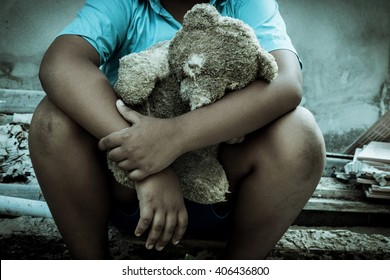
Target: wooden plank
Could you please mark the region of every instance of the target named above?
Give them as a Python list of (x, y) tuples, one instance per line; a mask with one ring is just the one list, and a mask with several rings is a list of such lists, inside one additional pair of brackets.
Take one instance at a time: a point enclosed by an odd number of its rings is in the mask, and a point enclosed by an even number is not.
[(312, 196), (312, 197), (319, 198), (323, 198), (338, 199), (356, 201), (360, 200), (365, 197), (364, 196), (363, 190), (359, 189), (351, 190), (347, 189), (343, 190), (335, 189), (324, 189), (320, 187), (317, 187)]
[(364, 199), (364, 193), (361, 186), (357, 186), (353, 184), (346, 184), (335, 178), (327, 177), (322, 177), (317, 187), (312, 196), (312, 197), (317, 198), (327, 198), (332, 199), (347, 200), (358, 201)]
[[(376, 180), (367, 178), (358, 178), (356, 179), (357, 183), (359, 183), (367, 185), (376, 185), (379, 183)], [(388, 182), (387, 185), (383, 185), (385, 186), (389, 186), (390, 182)]]
[(390, 143), (384, 142), (371, 141), (357, 156), (358, 160), (375, 161), (375, 162), (390, 163)]
[(362, 213), (385, 214), (390, 214), (390, 204), (383, 204), (371, 203), (363, 201), (350, 201), (333, 199), (323, 198), (316, 198), (312, 197), (305, 206), (304, 210), (319, 211), (323, 211), (346, 212)]
[(377, 185), (371, 185), (371, 189), (374, 191), (386, 192), (390, 192), (390, 186), (382, 186), (384, 187)]
[(0, 195), (27, 199), (38, 200), (44, 200), (44, 198), (39, 185), (37, 184), (33, 184), (29, 185), (25, 184), (14, 184), (0, 183)]
[(45, 95), (44, 91), (23, 90), (5, 89), (0, 89), (0, 112), (8, 114), (19, 113), (33, 113), (36, 107)]
[(350, 189), (356, 189), (357, 187), (356, 185), (352, 184), (348, 184), (344, 183), (338, 179), (337, 178), (329, 177), (321, 177), (319, 184), (318, 183), (318, 188), (320, 188), (327, 189), (325, 188), (341, 190)]
[(367, 200), (364, 190), (361, 185), (351, 184), (345, 184), (334, 178), (322, 177), (316, 189), (304, 209), (306, 210), (319, 211), (344, 212), (367, 213), (383, 213), (390, 214), (390, 204), (381, 204), (375, 201)]
[(372, 187), (369, 187), (365, 188), (365, 193), (368, 198), (386, 199), (389, 200), (390, 198), (390, 193), (388, 192), (384, 192), (379, 189), (375, 190), (372, 189)]

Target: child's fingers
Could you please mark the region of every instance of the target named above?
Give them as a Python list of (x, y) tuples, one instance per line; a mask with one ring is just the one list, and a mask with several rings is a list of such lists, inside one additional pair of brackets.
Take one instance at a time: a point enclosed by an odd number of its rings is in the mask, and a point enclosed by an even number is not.
[(122, 100), (117, 100), (116, 105), (117, 109), (122, 116), (130, 123), (132, 124), (136, 123), (139, 119), (140, 114), (125, 105)]
[(160, 237), (163, 230), (165, 226), (166, 219), (165, 214), (155, 213), (151, 227), (149, 233), (148, 238), (145, 245), (147, 249), (151, 249), (153, 248)]
[(185, 208), (179, 212), (178, 215), (177, 223), (176, 228), (174, 234), (172, 238), (172, 243), (175, 245), (177, 245), (183, 237), (186, 231), (188, 223), (188, 216), (187, 211)]
[(128, 158), (127, 157), (125, 153), (124, 154), (123, 149), (121, 146), (111, 149), (108, 153), (108, 158), (112, 160), (112, 161), (119, 162), (124, 160)]
[(151, 175), (149, 171), (149, 173), (144, 171), (140, 169), (134, 169), (130, 172), (129, 172), (128, 176), (131, 180), (140, 181), (144, 179), (149, 175)]
[(138, 237), (142, 235), (149, 227), (151, 224), (153, 220), (154, 212), (151, 208), (143, 207), (141, 207), (140, 210), (140, 218), (138, 222), (137, 226), (135, 230), (135, 235)]
[[(137, 167), (136, 163), (132, 160), (129, 160), (128, 158), (126, 159), (121, 161), (117, 163), (117, 166), (121, 169), (127, 171), (131, 171), (135, 169), (136, 167), (137, 169)], [(133, 178), (128, 177), (131, 179)]]
[(171, 215), (167, 215), (164, 228), (157, 243), (156, 244), (156, 250), (160, 251), (164, 249), (164, 248), (171, 239), (176, 229), (177, 220), (177, 216), (176, 213), (172, 213)]
[(120, 131), (114, 132), (102, 138), (98, 143), (98, 145), (99, 149), (103, 151), (109, 149), (113, 149), (113, 148), (121, 146), (123, 142), (123, 132), (124, 132), (129, 128), (126, 128)]

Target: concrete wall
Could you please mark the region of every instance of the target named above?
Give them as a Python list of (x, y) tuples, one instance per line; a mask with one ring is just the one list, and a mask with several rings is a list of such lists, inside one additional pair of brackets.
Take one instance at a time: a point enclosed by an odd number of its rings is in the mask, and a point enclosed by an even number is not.
[(354, 139), (368, 128), (382, 115), (389, 109), (389, 92), (381, 94), (383, 84), (389, 77), (390, 21), (390, 1), (384, 0), (365, 1), (361, 0), (299, 0), (293, 1), (279, 0), (280, 8), (286, 22), (289, 33), (304, 63), (304, 92), (305, 96), (304, 105), (314, 113), (326, 138), (328, 150), (333, 151), (343, 151)]
[[(326, 138), (328, 151), (341, 152), (360, 134), (372, 125), (389, 107), (389, 93), (381, 90), (384, 82), (389, 76), (390, 24), (390, 0), (374, 0), (370, 1), (358, 0), (278, 0), (281, 12), (285, 19), (289, 33), (304, 63), (304, 85), (305, 97), (303, 105), (310, 109), (315, 115)], [(0, 19), (0, 88), (40, 89), (37, 73), (41, 58), (45, 50), (58, 32), (73, 18), (76, 12), (83, 4), (83, 0), (56, 1), (52, 0), (1, 0)]]
[(46, 49), (56, 36), (63, 28), (74, 17), (77, 10), (82, 7), (84, 1), (78, 0), (55, 1), (53, 0), (1, 0), (0, 9), (0, 88), (6, 88), (41, 89), (39, 81), (37, 77), (40, 61)]

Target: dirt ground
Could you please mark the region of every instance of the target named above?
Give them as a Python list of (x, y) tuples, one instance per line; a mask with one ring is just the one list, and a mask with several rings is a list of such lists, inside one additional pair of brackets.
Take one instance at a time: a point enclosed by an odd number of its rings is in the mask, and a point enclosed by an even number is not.
[[(316, 228), (292, 226), (278, 243), (267, 259), (290, 259), (294, 260), (305, 259), (390, 259), (390, 228)], [(27, 217), (7, 218), (3, 217), (0, 221), (0, 256), (2, 260), (10, 259), (17, 260), (23, 259), (64, 260), (70, 259), (69, 253), (60, 236), (52, 219)], [(206, 241), (190, 239), (185, 239), (177, 246), (168, 246), (163, 252), (149, 251), (145, 249), (143, 241), (133, 237), (123, 234), (112, 226), (109, 230), (111, 256), (116, 259), (221, 259), (224, 245), (224, 241)]]

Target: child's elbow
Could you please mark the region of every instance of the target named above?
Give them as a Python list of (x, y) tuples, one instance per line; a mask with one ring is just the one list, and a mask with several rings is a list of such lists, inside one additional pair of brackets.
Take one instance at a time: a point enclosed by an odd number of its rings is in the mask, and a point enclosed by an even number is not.
[(43, 58), (40, 65), (38, 76), (41, 84), (44, 90), (47, 87), (53, 82), (54, 77), (55, 77), (59, 67), (57, 62), (56, 55), (53, 54), (50, 49), (49, 49), (43, 57)]
[(291, 104), (295, 109), (301, 103), (303, 94), (303, 89), (302, 84), (300, 81), (296, 80), (292, 82), (290, 82), (289, 91), (289, 95), (291, 100)]
[(281, 90), (282, 92), (284, 102), (283, 103), (285, 107), (286, 105), (286, 110), (289, 111), (294, 109), (299, 106), (302, 100), (303, 90), (301, 79), (297, 79), (296, 77), (285, 77), (282, 84), (283, 85)]
[(49, 70), (49, 64), (47, 60), (48, 59), (43, 58), (43, 60), (41, 62), (38, 75), (40, 81), (42, 85), (44, 85), (48, 78), (50, 70), (49, 72), (48, 68)]

